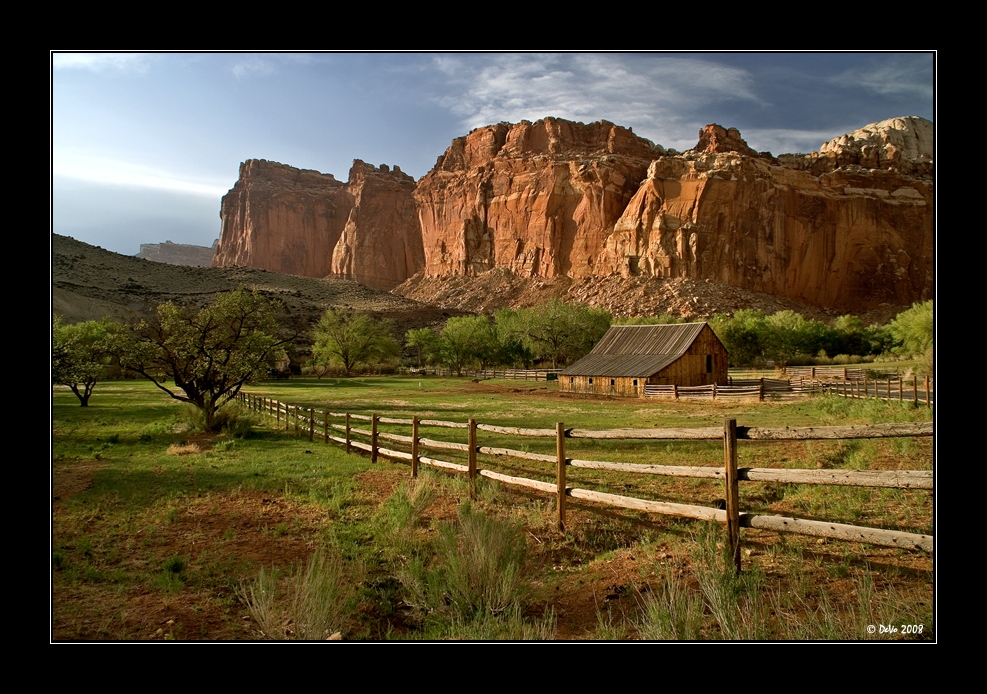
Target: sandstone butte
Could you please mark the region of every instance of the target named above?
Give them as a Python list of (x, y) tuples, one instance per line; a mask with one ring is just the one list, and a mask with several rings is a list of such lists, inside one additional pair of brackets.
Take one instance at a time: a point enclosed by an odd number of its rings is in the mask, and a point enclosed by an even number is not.
[(257, 160), (242, 163), (238, 182), (222, 201), (222, 232), (213, 265), (244, 265), (312, 277), (337, 276), (389, 289), (415, 275), (427, 277), (474, 276), (499, 267), (525, 278), (657, 277), (708, 280), (840, 311), (861, 311), (883, 304), (902, 306), (934, 296), (934, 124), (915, 116), (875, 123), (821, 145), (819, 152), (774, 156), (750, 149), (737, 130), (710, 124), (700, 131), (697, 147), (683, 153), (667, 150), (607, 121), (585, 124), (556, 119), (487, 126), (456, 139), (418, 184), (398, 169), (355, 162), (346, 185), (329, 175)]

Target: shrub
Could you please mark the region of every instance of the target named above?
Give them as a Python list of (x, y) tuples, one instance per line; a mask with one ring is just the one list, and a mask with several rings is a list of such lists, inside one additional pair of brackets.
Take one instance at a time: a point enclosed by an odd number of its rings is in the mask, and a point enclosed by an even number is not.
[(467, 619), (484, 615), (496, 615), (521, 606), (525, 590), (522, 572), (527, 550), (525, 538), (515, 526), (489, 517), (480, 512), (474, 511), (469, 503), (464, 503), (460, 509), (458, 523), (442, 526), (437, 550), (441, 564), (440, 579), (445, 597), (451, 607), (460, 618)]
[(318, 550), (310, 559), (305, 569), (298, 569), (283, 581), (278, 581), (275, 573), (261, 569), (257, 578), (249, 584), (238, 588), (238, 596), (245, 603), (264, 637), (273, 640), (327, 640), (339, 637), (345, 629), (350, 616), (356, 608), (356, 586), (362, 578), (362, 567), (350, 563), (347, 568), (337, 555)]

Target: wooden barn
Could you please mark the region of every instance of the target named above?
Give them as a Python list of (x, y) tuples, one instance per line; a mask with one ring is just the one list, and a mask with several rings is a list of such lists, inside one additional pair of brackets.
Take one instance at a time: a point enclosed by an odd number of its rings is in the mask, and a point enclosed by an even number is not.
[(559, 376), (559, 390), (563, 392), (586, 393), (643, 397), (645, 384), (693, 386), (727, 383), (728, 357), (726, 349), (706, 322), (685, 324), (613, 326), (601, 339), (589, 354), (561, 372)]

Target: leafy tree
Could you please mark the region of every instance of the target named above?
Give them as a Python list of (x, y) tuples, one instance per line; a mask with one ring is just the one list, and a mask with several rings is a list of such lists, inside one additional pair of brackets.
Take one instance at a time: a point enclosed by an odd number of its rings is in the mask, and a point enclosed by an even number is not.
[(415, 351), (417, 355), (418, 368), (422, 368), (425, 363), (430, 363), (439, 352), (440, 342), (439, 338), (433, 330), (426, 328), (408, 330), (405, 336), (405, 345)]
[(496, 313), (498, 331), (501, 341), (519, 340), (538, 358), (552, 361), (553, 368), (561, 363), (567, 363), (583, 356), (590, 351), (611, 325), (611, 315), (608, 311), (554, 299), (546, 304), (532, 308), (511, 310), (507, 308)]
[(400, 347), (397, 342), (391, 335), (394, 329), (392, 321), (375, 319), (366, 314), (329, 309), (323, 315), (314, 329), (313, 359), (318, 364), (325, 365), (334, 364), (342, 367), (348, 377), (359, 364), (370, 365), (384, 359), (396, 356), (400, 353)]
[(745, 309), (737, 311), (731, 318), (718, 313), (711, 318), (710, 325), (728, 351), (730, 364), (734, 366), (746, 366), (754, 364), (756, 360), (762, 359), (770, 342), (771, 329), (764, 314), (760, 310)]
[(477, 363), (482, 364), (486, 363), (496, 349), (497, 344), (495, 335), (489, 320), (484, 316), (450, 317), (441, 333), (440, 340), (440, 358), (443, 364), (456, 371), (458, 375), (462, 375), (462, 370), (471, 364)]
[(111, 358), (109, 340), (110, 336), (120, 328), (109, 320), (90, 321), (69, 325), (65, 325), (61, 317), (55, 317), (52, 332), (52, 382), (67, 385), (80, 400), (80, 406), (86, 407), (96, 384), (104, 375), (107, 364)]
[(191, 403), (202, 411), (206, 428), (215, 430), (220, 422), (216, 413), (237, 395), (244, 384), (269, 367), (283, 354), (285, 344), (296, 336), (284, 332), (278, 323), (274, 306), (259, 294), (241, 288), (235, 291), (218, 295), (213, 303), (199, 310), (177, 306), (170, 302), (159, 305), (153, 319), (141, 321), (117, 341), (114, 348), (122, 366), (149, 379), (160, 389), (179, 401)]
[(898, 314), (889, 326), (891, 334), (900, 345), (898, 351), (911, 355), (924, 355), (932, 350), (934, 343), (934, 309), (933, 300), (914, 304), (911, 308)]

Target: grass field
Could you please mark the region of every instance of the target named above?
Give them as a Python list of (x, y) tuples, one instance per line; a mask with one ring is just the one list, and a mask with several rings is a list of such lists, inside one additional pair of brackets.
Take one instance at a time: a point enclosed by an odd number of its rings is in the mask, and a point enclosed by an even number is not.
[[(185, 408), (144, 382), (100, 383), (87, 409), (66, 388), (52, 390), (52, 638), (57, 640), (323, 638), (334, 635), (347, 640), (420, 639), (934, 639), (934, 561), (921, 553), (751, 530), (742, 531), (744, 571), (739, 579), (724, 569), (718, 528), (709, 524), (570, 502), (567, 531), (556, 531), (553, 498), (514, 491), (484, 479), (472, 504), (463, 478), (427, 470), (413, 483), (407, 465), (380, 461), (273, 430), (273, 420), (256, 418), (254, 428), (215, 436), (193, 431)], [(743, 426), (801, 426), (930, 420), (931, 412), (894, 403), (818, 398), (786, 403), (614, 400), (559, 395), (554, 384), (397, 377), (262, 382), (247, 389), (253, 394), (338, 411), (521, 426), (581, 428), (719, 426), (730, 416)], [(933, 534), (932, 492), (749, 483), (741, 486), (741, 509)], [(741, 467), (932, 469), (933, 443), (929, 438), (860, 441), (742, 442)], [(569, 485), (652, 499), (707, 505), (724, 494), (718, 482), (571, 469)], [(673, 465), (723, 465), (719, 442), (611, 442), (572, 439), (568, 457)], [(553, 480), (551, 466), (526, 461), (482, 458), (480, 464), (508, 474)], [(480, 432), (480, 444), (552, 453), (553, 440), (512, 439)], [(465, 431), (429, 429), (421, 435), (465, 442)], [(465, 457), (442, 451), (433, 456), (461, 463)]]

